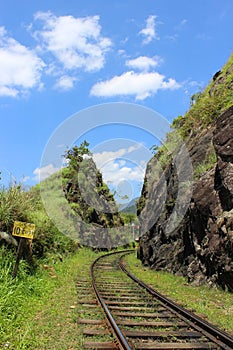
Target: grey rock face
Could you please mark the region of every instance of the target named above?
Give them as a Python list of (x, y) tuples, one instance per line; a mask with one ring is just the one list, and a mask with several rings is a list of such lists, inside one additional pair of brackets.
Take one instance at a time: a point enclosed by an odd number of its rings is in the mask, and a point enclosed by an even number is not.
[[(143, 263), (155, 269), (161, 269), (186, 276), (190, 282), (198, 285), (204, 283), (214, 286), (219, 285), (233, 292), (233, 105), (218, 118), (214, 129), (210, 129), (201, 135), (198, 143), (188, 145), (192, 163), (197, 163), (206, 153), (211, 145), (215, 149), (217, 160), (215, 165), (194, 182), (192, 197), (187, 211), (181, 222), (173, 232), (166, 233), (166, 223), (176, 203), (178, 183), (176, 169), (171, 162), (162, 174), (163, 180), (158, 176), (153, 182), (153, 164), (156, 164), (156, 155), (149, 163), (146, 174), (146, 182), (143, 188), (141, 202), (138, 212), (142, 227), (150, 228), (142, 231), (138, 254)], [(166, 182), (166, 195), (161, 186), (161, 181)], [(153, 213), (153, 205), (156, 218), (156, 221), (151, 213), (147, 218), (146, 212)], [(159, 208), (158, 202), (165, 203)], [(153, 198), (149, 202), (148, 198)]]

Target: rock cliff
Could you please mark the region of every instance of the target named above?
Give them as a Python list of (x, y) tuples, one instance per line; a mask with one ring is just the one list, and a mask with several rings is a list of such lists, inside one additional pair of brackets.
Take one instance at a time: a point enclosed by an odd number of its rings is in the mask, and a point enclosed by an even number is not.
[[(233, 104), (204, 127), (199, 129), (196, 133), (185, 140), (194, 171), (194, 181), (192, 185), (192, 193), (188, 207), (182, 219), (174, 229), (169, 231), (166, 228), (167, 223), (174, 210), (179, 190), (179, 180), (176, 167), (172, 159), (158, 169), (159, 151), (148, 164), (141, 196), (138, 202), (138, 214), (141, 226), (141, 235), (138, 252), (138, 256), (144, 264), (158, 270), (164, 270), (188, 277), (188, 281), (198, 285), (206, 283), (212, 286), (220, 285), (223, 289), (227, 289), (233, 292)], [(208, 93), (213, 95), (217, 88), (218, 80), (231, 82), (231, 97), (232, 95), (232, 75), (230, 80), (228, 74), (232, 74), (233, 66), (228, 66), (227, 74), (220, 76), (209, 89)]]
[[(62, 173), (63, 177), (63, 190), (65, 197), (69, 204), (78, 222), (79, 240), (82, 244), (94, 247), (103, 248), (110, 248), (118, 246), (121, 238), (115, 233), (114, 229), (118, 229), (123, 226), (123, 221), (118, 211), (118, 209), (113, 196), (108, 187), (104, 182), (101, 174), (92, 158), (81, 154), (83, 147), (83, 143), (80, 148), (76, 147), (69, 151), (70, 160), (68, 166), (64, 168)], [(124, 241), (124, 237), (122, 237), (122, 241)]]

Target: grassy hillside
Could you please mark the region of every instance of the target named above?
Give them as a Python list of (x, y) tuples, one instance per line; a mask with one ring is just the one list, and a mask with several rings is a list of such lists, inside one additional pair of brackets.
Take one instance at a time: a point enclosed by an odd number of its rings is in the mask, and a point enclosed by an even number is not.
[[(220, 71), (216, 72), (209, 84), (203, 91), (198, 92), (191, 97), (189, 110), (182, 116), (178, 116), (173, 122), (171, 126), (171, 131), (167, 134), (163, 144), (159, 147), (156, 146), (152, 147), (162, 169), (164, 170), (170, 162), (172, 158), (173, 152), (176, 153), (176, 149), (185, 142), (188, 149), (192, 149), (194, 145), (198, 145), (201, 137), (214, 127), (215, 122), (219, 115), (233, 104), (233, 53), (227, 62)], [(194, 168), (194, 176), (196, 180), (202, 174), (213, 167), (216, 162), (216, 157), (214, 149), (209, 145), (205, 145), (207, 148), (206, 157), (202, 160), (197, 160), (196, 164), (193, 164)]]
[(36, 265), (39, 259), (43, 258), (48, 259), (50, 255), (55, 259), (61, 255), (74, 250), (75, 247), (72, 241), (60, 233), (48, 216), (44, 209), (43, 205), (40, 198), (40, 189), (39, 185), (36, 186), (29, 191), (25, 191), (21, 185), (13, 185), (12, 187), (6, 188), (0, 188), (0, 230), (11, 234), (12, 232), (14, 221), (21, 221), (34, 223), (36, 227), (35, 233), (32, 246), (32, 253), (28, 250), (25, 254), (32, 254), (35, 265)]
[[(74, 251), (79, 243), (91, 246), (90, 240), (95, 240), (95, 232), (92, 225), (88, 228), (88, 224), (93, 224), (103, 228), (123, 226), (123, 218), (117, 212), (117, 208), (114, 199), (107, 186), (103, 181), (102, 176), (91, 157), (84, 157), (91, 154), (87, 147), (89, 143), (85, 142), (79, 146), (67, 151), (67, 166), (60, 171), (52, 175), (48, 178), (30, 189), (29, 191), (24, 189), (22, 185), (15, 184), (8, 188), (0, 187), (0, 231), (5, 232), (11, 235), (13, 227), (14, 221), (20, 221), (34, 223), (36, 228), (32, 244), (32, 248), (28, 245), (24, 252), (24, 257), (36, 268), (41, 259), (48, 260), (62, 260), (64, 256)], [(104, 209), (109, 205), (116, 207), (116, 213)], [(87, 229), (91, 230), (90, 234), (86, 237)], [(80, 180), (82, 180), (82, 188), (80, 188)], [(103, 208), (100, 207), (103, 202)]]
[(191, 97), (190, 105), (190, 109), (186, 112), (184, 116), (180, 116), (173, 121), (172, 127), (179, 130), (180, 134), (185, 138), (189, 137), (191, 134), (195, 134), (214, 123), (219, 115), (233, 104), (233, 53), (227, 62), (220, 71), (216, 72), (208, 86), (202, 92), (198, 92)]

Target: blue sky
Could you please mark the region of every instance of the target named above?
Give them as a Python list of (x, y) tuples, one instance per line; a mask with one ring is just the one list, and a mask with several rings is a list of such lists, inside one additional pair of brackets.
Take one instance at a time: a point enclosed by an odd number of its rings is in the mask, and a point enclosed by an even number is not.
[[(229, 57), (232, 51), (233, 15), (233, 0), (197, 0), (192, 2), (184, 0), (138, 0), (54, 1), (9, 1), (0, 1), (0, 110), (1, 124), (0, 153), (2, 177), (2, 183), (6, 184), (11, 180), (24, 181), (26, 186), (37, 183), (39, 173), (43, 177), (56, 170), (55, 163), (41, 164), (41, 159), (46, 145), (53, 134), (70, 116), (97, 105), (118, 102), (139, 105), (157, 112), (170, 122), (188, 109), (191, 95), (206, 86), (215, 72), (219, 70)], [(151, 154), (149, 148), (156, 142), (156, 138), (147, 131), (123, 124), (99, 126), (92, 130), (88, 129), (84, 136), (77, 131), (77, 142), (85, 138), (90, 142), (90, 147), (96, 155), (97, 164), (103, 171), (106, 181), (113, 184), (120, 192), (134, 192), (130, 197), (138, 195), (145, 165)], [(136, 150), (140, 153), (137, 163), (133, 154)], [(80, 118), (80, 124), (86, 122)]]

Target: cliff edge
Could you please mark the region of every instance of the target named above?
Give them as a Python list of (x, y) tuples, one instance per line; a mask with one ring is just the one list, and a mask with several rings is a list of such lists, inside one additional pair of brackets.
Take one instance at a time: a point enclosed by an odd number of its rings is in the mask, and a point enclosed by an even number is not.
[[(158, 270), (164, 270), (188, 277), (188, 281), (198, 285), (206, 283), (212, 286), (218, 285), (233, 292), (233, 55), (224, 68), (214, 76), (212, 81), (204, 92), (195, 96), (195, 102), (185, 116), (176, 119), (173, 125), (180, 133), (188, 150), (193, 169), (193, 176), (192, 191), (187, 209), (182, 219), (173, 230), (166, 230), (166, 225), (175, 207), (179, 189), (179, 177), (174, 162), (166, 147), (166, 142), (172, 139), (171, 133), (163, 146), (161, 146), (148, 164), (141, 196), (138, 202), (138, 214), (141, 226), (141, 236), (138, 251), (138, 256), (144, 264)], [(206, 106), (202, 114), (197, 112)]]

